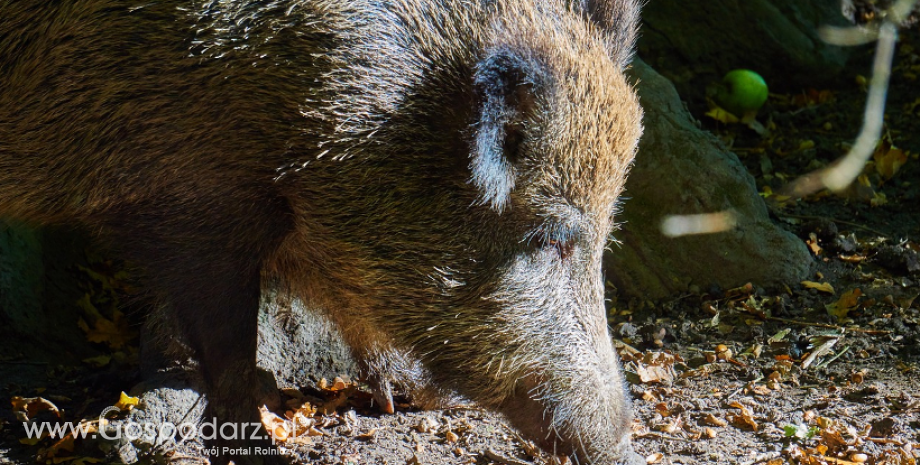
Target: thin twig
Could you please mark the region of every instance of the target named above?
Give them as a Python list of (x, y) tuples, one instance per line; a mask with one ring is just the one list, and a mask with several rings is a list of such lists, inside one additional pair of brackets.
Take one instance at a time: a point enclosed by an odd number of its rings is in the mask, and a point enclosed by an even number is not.
[(840, 341), (841, 336), (827, 338), (814, 348), (808, 356), (802, 361), (801, 366), (803, 370), (807, 369), (814, 361), (830, 352), (833, 347)]
[(638, 438), (649, 438), (662, 439), (683, 442), (689, 442), (689, 439), (670, 436), (655, 432), (647, 432), (649, 433), (638, 434), (633, 437)]
[(829, 166), (802, 176), (783, 188), (782, 193), (791, 197), (800, 198), (820, 190), (826, 187), (833, 191), (841, 191), (850, 185), (857, 177), (871, 156), (881, 136), (884, 122), (884, 113), (886, 96), (891, 73), (891, 67), (897, 35), (897, 25), (888, 19), (879, 26), (878, 37), (873, 68), (861, 131), (849, 152)]
[(856, 332), (871, 335), (884, 335), (891, 334), (893, 331), (883, 330), (874, 330), (848, 327), (844, 327), (837, 325), (818, 323), (801, 321), (783, 318), (768, 316), (763, 316), (764, 320), (776, 321), (784, 323), (805, 326), (817, 327), (830, 329), (834, 329), (847, 332)]
[(849, 351), (850, 347), (851, 346), (847, 346), (831, 358), (828, 360), (816, 366), (816, 369), (822, 369), (829, 365), (829, 364), (833, 362)]
[(894, 445), (902, 447), (906, 444), (904, 442), (898, 439), (884, 438), (878, 438), (868, 437), (864, 439), (872, 443), (882, 444), (887, 444)]
[(868, 231), (878, 235), (884, 238), (890, 239), (889, 235), (880, 231), (868, 227), (857, 223), (841, 220), (831, 217), (816, 215), (800, 215), (781, 212), (774, 209), (770, 211), (778, 216), (782, 216), (792, 218), (812, 220), (826, 220), (854, 227)]

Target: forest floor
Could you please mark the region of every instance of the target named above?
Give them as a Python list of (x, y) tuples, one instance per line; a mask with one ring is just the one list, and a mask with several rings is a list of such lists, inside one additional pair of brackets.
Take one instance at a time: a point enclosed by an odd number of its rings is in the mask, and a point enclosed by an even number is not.
[(859, 182), (843, 194), (821, 193), (793, 202), (776, 194), (788, 181), (826, 165), (846, 153), (861, 126), (868, 74), (857, 70), (871, 59), (872, 50), (863, 50), (837, 89), (807, 89), (796, 95), (772, 95), (758, 118), (768, 129), (766, 136), (700, 116), (701, 122), (733, 149), (754, 177), (777, 222), (799, 236), (816, 256), (818, 267), (809, 282), (777, 292), (756, 289), (706, 290), (670, 303), (635, 307), (613, 316), (614, 333), (641, 351), (627, 356), (627, 367), (652, 380), (661, 371), (657, 365), (645, 366), (656, 350), (675, 355), (676, 381), (630, 384), (635, 397), (637, 449), (653, 463), (796, 464), (916, 464), (920, 453), (920, 185), (920, 37), (916, 30), (903, 35), (894, 62), (883, 138)]
[[(858, 185), (841, 196), (822, 193), (794, 202), (775, 195), (786, 182), (830, 162), (845, 153), (861, 126), (866, 90), (855, 66), (836, 89), (807, 89), (796, 95), (772, 95), (759, 117), (770, 133), (764, 136), (738, 125), (725, 125), (697, 114), (703, 125), (722, 137), (748, 168), (770, 205), (776, 220), (805, 241), (819, 262), (814, 276), (805, 283), (774, 291), (748, 287), (733, 289), (703, 289), (670, 302), (612, 302), (610, 322), (624, 362), (636, 417), (633, 425), (635, 447), (650, 463), (778, 464), (916, 464), (920, 451), (920, 159), (920, 41), (915, 30), (899, 44), (890, 91), (884, 140)], [(348, 384), (311, 392), (285, 391), (291, 401), (314, 399), (314, 405), (334, 403), (339, 410), (315, 417), (312, 437), (286, 447), (296, 462), (323, 464), (518, 464), (551, 462), (494, 415), (468, 404), (445, 410), (418, 410), (401, 398), (394, 416), (376, 412), (366, 393)], [(112, 386), (125, 386), (136, 380), (122, 372), (22, 363), (0, 387), (0, 397), (39, 397), (66, 408), (70, 419), (89, 418), (118, 398)], [(87, 441), (71, 444), (26, 440), (6, 401), (0, 407), (0, 462), (97, 464), (112, 461), (104, 446)], [(142, 462), (200, 463), (175, 451), (140, 457)]]

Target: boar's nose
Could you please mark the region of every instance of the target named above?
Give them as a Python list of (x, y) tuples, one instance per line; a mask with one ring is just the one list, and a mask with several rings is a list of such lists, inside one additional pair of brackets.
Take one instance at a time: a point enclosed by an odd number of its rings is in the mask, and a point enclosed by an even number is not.
[[(624, 436), (617, 438), (611, 437), (609, 444), (586, 444), (593, 442), (586, 437), (592, 434), (589, 430), (560, 432), (554, 424), (554, 407), (552, 400), (539, 400), (532, 395), (541, 381), (537, 375), (529, 375), (519, 381), (519, 385), (514, 396), (508, 399), (501, 405), (500, 409), (515, 428), (544, 451), (551, 454), (570, 457), (572, 463), (583, 465), (646, 465), (646, 460), (633, 451), (627, 427), (623, 429)], [(610, 448), (601, 454), (587, 451), (599, 446)], [(598, 454), (604, 457), (599, 459)], [(619, 454), (615, 453), (619, 448)]]
[(548, 411), (545, 404), (531, 397), (530, 390), (525, 385), (531, 383), (523, 382), (514, 396), (505, 401), (501, 409), (510, 423), (526, 438), (532, 441), (544, 451), (551, 454), (568, 456), (574, 454), (574, 449), (570, 443), (559, 436), (552, 424), (552, 413)]

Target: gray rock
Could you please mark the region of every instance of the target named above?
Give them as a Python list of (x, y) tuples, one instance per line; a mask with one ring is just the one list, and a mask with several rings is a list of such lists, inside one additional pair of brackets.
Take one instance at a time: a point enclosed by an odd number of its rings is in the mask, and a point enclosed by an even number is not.
[(194, 388), (190, 377), (185, 372), (171, 371), (149, 379), (132, 389), (131, 394), (139, 397), (139, 404), (126, 415), (119, 415), (118, 407), (109, 407), (99, 414), (109, 419), (93, 439), (98, 441), (101, 449), (110, 451), (121, 463), (166, 464), (171, 462), (169, 457), (176, 455), (194, 457), (203, 457), (203, 446), (198, 434), (202, 424), (205, 401)]
[[(727, 288), (750, 282), (760, 286), (774, 286), (801, 280), (814, 264), (802, 241), (771, 223), (766, 206), (758, 194), (753, 180), (734, 154), (728, 152), (714, 136), (697, 128), (671, 84), (640, 60), (636, 60), (630, 76), (637, 81), (640, 98), (645, 111), (645, 130), (635, 164), (626, 185), (626, 198), (619, 221), (624, 222), (622, 229), (613, 235), (622, 243), (613, 246), (604, 263), (608, 277), (622, 294), (654, 300), (685, 292), (692, 284), (704, 289), (714, 284)], [(733, 210), (739, 223), (735, 229), (723, 233), (667, 238), (661, 232), (661, 222), (666, 215), (716, 212)]]
[(338, 376), (347, 376), (353, 379), (357, 373), (357, 368), (348, 349), (342, 341), (338, 331), (329, 321), (320, 314), (308, 310), (300, 300), (289, 298), (270, 292), (263, 301), (259, 324), (258, 366), (273, 374), (279, 386), (286, 387), (312, 386), (322, 378), (331, 380)]

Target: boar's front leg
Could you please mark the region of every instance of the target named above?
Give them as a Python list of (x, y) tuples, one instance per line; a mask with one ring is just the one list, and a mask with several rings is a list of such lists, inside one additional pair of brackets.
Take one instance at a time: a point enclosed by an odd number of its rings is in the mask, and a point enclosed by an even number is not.
[[(208, 261), (199, 261), (184, 274), (188, 279), (187, 285), (169, 290), (169, 314), (179, 329), (182, 338), (191, 349), (198, 363), (203, 383), (203, 393), (207, 401), (200, 433), (205, 437), (215, 437), (204, 442), (207, 448), (218, 453), (210, 455), (211, 464), (224, 464), (230, 459), (239, 465), (243, 463), (285, 463), (275, 455), (267, 455), (275, 452), (260, 423), (257, 399), (259, 381), (256, 364), (257, 342), (257, 326), (260, 291), (260, 275), (243, 265), (229, 261), (223, 262), (212, 259)], [(177, 259), (187, 263), (192, 257), (187, 255)], [(264, 452), (256, 456), (255, 446)]]
[[(258, 405), (259, 379), (256, 366), (258, 322), (262, 261), (284, 234), (284, 226), (271, 218), (285, 217), (270, 209), (271, 202), (255, 203), (260, 209), (256, 211), (233, 211), (217, 215), (214, 208), (201, 208), (196, 216), (183, 211), (137, 217), (125, 216), (115, 228), (130, 258), (147, 265), (147, 276), (162, 302), (159, 318), (165, 319), (192, 352), (203, 381), (202, 390), (207, 402), (204, 421), (199, 427), (199, 433), (209, 450), (211, 464), (224, 464), (231, 460), (238, 464), (284, 464), (261, 425)], [(201, 222), (207, 217), (225, 220)]]

